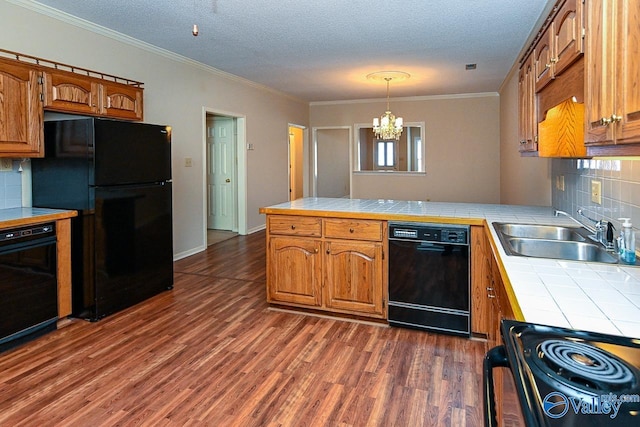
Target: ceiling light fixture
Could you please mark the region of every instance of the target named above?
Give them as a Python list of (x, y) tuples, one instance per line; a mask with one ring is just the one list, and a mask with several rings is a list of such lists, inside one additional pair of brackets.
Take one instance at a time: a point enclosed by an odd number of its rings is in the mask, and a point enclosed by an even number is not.
[(385, 113), (379, 118), (373, 118), (373, 129), (376, 136), (381, 139), (386, 140), (394, 139), (399, 140), (403, 130), (403, 117), (397, 117), (391, 113), (389, 105), (389, 86), (391, 81), (399, 81), (408, 79), (411, 76), (407, 73), (395, 71), (381, 71), (367, 75), (368, 79), (379, 81), (386, 81), (387, 89), (387, 105)]
[(199, 29), (197, 24), (194, 24), (192, 30), (193, 37), (194, 36), (198, 36), (199, 32)]

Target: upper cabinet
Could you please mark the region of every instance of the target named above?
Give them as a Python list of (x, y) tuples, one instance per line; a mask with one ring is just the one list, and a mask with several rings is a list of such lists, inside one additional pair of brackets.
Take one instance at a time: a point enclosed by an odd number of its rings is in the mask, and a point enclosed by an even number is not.
[(94, 115), (129, 120), (143, 120), (143, 89), (140, 87), (83, 76), (72, 72), (57, 70), (44, 71), (45, 91), (44, 107), (48, 110), (88, 115)]
[(581, 0), (568, 0), (558, 4), (554, 9), (555, 16), (539, 40), (534, 50), (535, 84), (535, 90), (537, 93), (555, 78), (560, 75), (583, 54), (583, 5)]
[(587, 36), (585, 77), (586, 125), (585, 137), (590, 155), (640, 155), (640, 91), (638, 87), (640, 80), (640, 61), (638, 55), (640, 48), (640, 2), (634, 1), (604, 0), (590, 0), (587, 4), (587, 21), (588, 29)]
[[(521, 62), (519, 78), (519, 149), (522, 156), (561, 157), (578, 157), (586, 155), (581, 132), (576, 134), (576, 122), (581, 128), (583, 123), (582, 109), (566, 104), (567, 100), (574, 100), (579, 103), (584, 100), (583, 55), (584, 14), (582, 0), (558, 0)], [(570, 119), (577, 121), (568, 127), (563, 123), (557, 122), (558, 118), (562, 120)], [(561, 112), (548, 115), (549, 111), (562, 104)], [(567, 133), (565, 129), (571, 129), (572, 133)]]
[(128, 120), (143, 120), (143, 92), (142, 83), (80, 68), (57, 63), (0, 49), (0, 53), (11, 57), (0, 57), (0, 157), (44, 157), (43, 130), (44, 110), (84, 115), (97, 116)]
[(519, 96), (519, 124), (518, 126), (519, 132), (520, 152), (524, 155), (528, 153), (536, 154), (538, 149), (537, 144), (537, 130), (536, 109), (534, 85), (535, 78), (533, 64), (534, 55), (529, 55), (519, 70), (519, 86), (518, 90)]
[(7, 157), (40, 157), (44, 156), (43, 141), (43, 110), (41, 98), (41, 71), (15, 61), (0, 59), (0, 156)]

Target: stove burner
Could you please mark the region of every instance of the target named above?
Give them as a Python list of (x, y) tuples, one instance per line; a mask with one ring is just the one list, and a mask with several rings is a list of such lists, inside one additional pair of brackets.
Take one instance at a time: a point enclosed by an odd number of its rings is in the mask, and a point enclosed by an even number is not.
[(555, 368), (555, 372), (566, 380), (591, 388), (596, 385), (591, 382), (599, 382), (608, 385), (620, 385), (632, 383), (635, 374), (625, 363), (610, 353), (588, 344), (573, 341), (549, 339), (542, 342), (539, 347), (538, 355), (551, 369)]

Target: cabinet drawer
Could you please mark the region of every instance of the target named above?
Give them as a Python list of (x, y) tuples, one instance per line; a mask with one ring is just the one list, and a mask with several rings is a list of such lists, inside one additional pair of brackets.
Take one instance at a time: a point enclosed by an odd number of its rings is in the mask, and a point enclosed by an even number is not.
[(324, 236), (328, 238), (351, 239), (359, 240), (382, 241), (382, 222), (378, 221), (349, 219), (324, 219)]
[(298, 216), (287, 216), (273, 215), (269, 217), (269, 234), (275, 234), (320, 237), (321, 235), (321, 219), (319, 218)]

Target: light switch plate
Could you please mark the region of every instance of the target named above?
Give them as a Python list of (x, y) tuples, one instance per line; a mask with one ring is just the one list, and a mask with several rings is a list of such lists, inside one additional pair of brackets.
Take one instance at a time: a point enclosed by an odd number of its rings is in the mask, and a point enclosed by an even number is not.
[(602, 205), (601, 185), (601, 181), (597, 180), (591, 180), (591, 201), (594, 203)]
[(185, 160), (185, 167), (191, 167), (193, 166), (192, 162), (192, 158), (188, 157), (186, 157)]
[(0, 172), (9, 172), (13, 170), (12, 159), (8, 158), (1, 158), (0, 161)]

